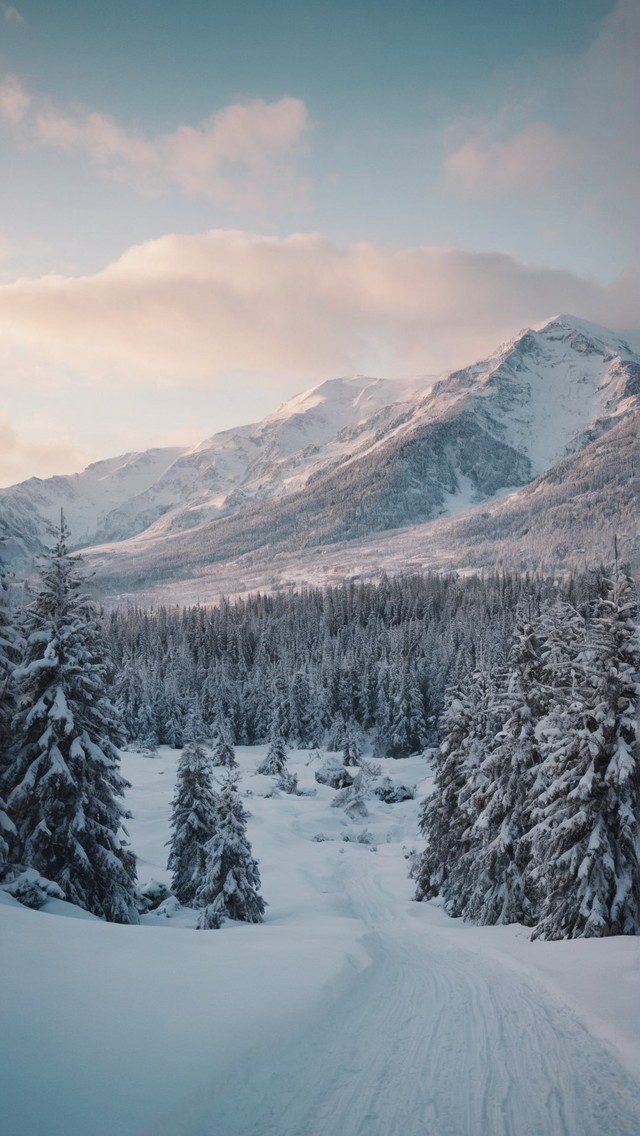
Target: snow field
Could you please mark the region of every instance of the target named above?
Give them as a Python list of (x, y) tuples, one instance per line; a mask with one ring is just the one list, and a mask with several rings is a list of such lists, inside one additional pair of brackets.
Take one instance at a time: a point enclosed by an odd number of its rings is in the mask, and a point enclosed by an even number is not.
[[(196, 914), (182, 909), (173, 918), (149, 913), (138, 928), (104, 923), (56, 900), (42, 912), (27, 911), (5, 895), (0, 911), (0, 949), (4, 964), (0, 1050), (0, 1106), (5, 1136), (357, 1136), (634, 1136), (640, 1129), (640, 1005), (640, 955), (638, 939), (532, 943), (522, 927), (474, 928), (451, 919), (435, 904), (414, 904), (403, 850), (417, 845), (417, 800), (388, 806), (372, 799), (368, 816), (355, 822), (330, 805), (336, 792), (314, 781), (317, 764), (306, 750), (290, 753), (287, 764), (309, 796), (267, 796), (276, 780), (253, 774), (267, 747), (237, 748), (253, 851), (260, 863), (263, 896), (269, 904), (263, 925), (226, 924), (221, 931), (194, 932)], [(122, 772), (131, 781), (129, 829), (141, 883), (165, 879), (169, 812), (178, 753), (162, 747), (156, 758), (125, 752)], [(425, 791), (431, 776), (424, 758), (381, 762), (382, 774)], [(373, 846), (353, 841), (365, 828), (374, 836)]]

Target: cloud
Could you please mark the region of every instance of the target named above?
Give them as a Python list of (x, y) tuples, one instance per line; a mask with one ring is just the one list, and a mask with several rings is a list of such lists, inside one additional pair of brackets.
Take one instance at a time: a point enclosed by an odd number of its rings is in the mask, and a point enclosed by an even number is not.
[(638, 57), (640, 50), (640, 6), (636, 0), (618, 0), (589, 48), (577, 56), (549, 58), (541, 71), (517, 84), (517, 101), (512, 97), (492, 114), (466, 123), (448, 124), (449, 151), (444, 162), (444, 185), (462, 197), (484, 199), (514, 194), (529, 196), (560, 193), (578, 210), (624, 227), (630, 220), (637, 232), (637, 202), (640, 195), (640, 167), (635, 139), (640, 111), (640, 87), (638, 83)]
[(559, 176), (578, 169), (590, 149), (584, 139), (564, 136), (544, 123), (536, 121), (504, 141), (493, 140), (490, 128), (469, 138), (445, 159), (446, 184), (465, 195), (486, 197), (516, 193), (536, 193), (553, 182)]
[(61, 151), (85, 155), (102, 176), (130, 185), (143, 193), (157, 194), (176, 190), (192, 199), (202, 198), (220, 201), (233, 208), (261, 208), (266, 201), (277, 204), (293, 197), (301, 199), (307, 194), (307, 185), (295, 168), (295, 160), (308, 127), (308, 111), (300, 99), (289, 97), (270, 103), (260, 100), (234, 104), (217, 111), (196, 127), (184, 124), (172, 131), (152, 136), (129, 129), (107, 114), (79, 109), (63, 110), (50, 102), (32, 97), (15, 76), (6, 76), (0, 83), (0, 114), (20, 132), (20, 138)]
[(13, 126), (17, 126), (24, 121), (31, 103), (31, 98), (17, 78), (8, 74), (0, 80), (0, 115)]
[(18, 433), (11, 423), (4, 419), (0, 419), (0, 487), (12, 485), (32, 476), (47, 477), (59, 473), (70, 473), (87, 465), (96, 456), (89, 449), (74, 444), (65, 439), (61, 439), (54, 442), (40, 442), (26, 439)]
[(4, 22), (18, 26), (25, 23), (24, 17), (14, 5), (0, 4), (0, 10)]
[(229, 377), (232, 372), (264, 376), (264, 382), (295, 377), (302, 383), (350, 370), (386, 374), (438, 371), (472, 361), (521, 328), (565, 310), (617, 328), (635, 325), (637, 279), (629, 275), (608, 288), (565, 271), (524, 264), (507, 255), (469, 253), (446, 247), (406, 248), (359, 243), (342, 249), (315, 235), (295, 235), (283, 240), (235, 231), (216, 230), (196, 236), (171, 235), (130, 248), (115, 262), (91, 277), (48, 276), (0, 285), (0, 340), (3, 352), (24, 351), (97, 381), (99, 376), (153, 383), (195, 385)]

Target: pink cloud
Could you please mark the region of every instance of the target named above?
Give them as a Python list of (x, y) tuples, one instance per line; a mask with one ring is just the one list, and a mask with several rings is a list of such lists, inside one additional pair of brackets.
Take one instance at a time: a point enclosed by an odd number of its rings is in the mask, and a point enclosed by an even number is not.
[(0, 115), (12, 125), (17, 126), (25, 119), (31, 103), (31, 98), (17, 78), (8, 74), (0, 80)]
[(446, 247), (406, 248), (359, 243), (342, 249), (315, 235), (296, 235), (283, 240), (240, 232), (218, 230), (194, 236), (172, 235), (134, 247), (102, 271), (87, 277), (49, 276), (0, 286), (0, 343), (4, 352), (17, 349), (69, 368), (97, 383), (107, 376), (145, 383), (196, 384), (228, 379), (229, 373), (250, 373), (271, 384), (273, 377), (309, 381), (348, 371), (387, 375), (421, 371), (433, 372), (471, 362), (523, 327), (565, 310), (612, 327), (632, 327), (636, 319), (637, 278), (630, 275), (608, 287), (567, 272), (522, 263), (506, 255), (469, 253)]
[(576, 168), (587, 152), (586, 143), (575, 137), (564, 136), (542, 122), (535, 122), (505, 141), (493, 140), (487, 132), (481, 132), (469, 138), (457, 149), (448, 156), (445, 162), (446, 183), (457, 191), (470, 196), (487, 196), (507, 195), (515, 192), (534, 193), (547, 186), (559, 175)]
[[(473, 122), (450, 122), (445, 133), (448, 153), (444, 163), (444, 185), (464, 198), (490, 199), (511, 196), (527, 199), (540, 194), (564, 194), (586, 217), (608, 229), (637, 232), (637, 204), (640, 191), (640, 168), (635, 140), (640, 112), (640, 86), (638, 82), (638, 55), (640, 48), (640, 6), (637, 0), (618, 0), (600, 26), (599, 34), (585, 51), (576, 55), (550, 57), (535, 80), (514, 76), (512, 90), (517, 90), (517, 104), (507, 97), (498, 104), (493, 115)], [(560, 112), (562, 127), (554, 125)]]
[(33, 100), (16, 78), (9, 75), (0, 85), (0, 114), (30, 140), (63, 151), (80, 153), (88, 157), (101, 175), (128, 184), (147, 194), (176, 190), (189, 197), (220, 200), (234, 208), (259, 207), (268, 201), (304, 196), (307, 187), (292, 165), (309, 124), (305, 103), (296, 98), (283, 98), (270, 104), (260, 99), (231, 105), (211, 115), (198, 127), (182, 124), (172, 131), (152, 136), (128, 129), (111, 116), (93, 111), (75, 110), (65, 111), (43, 100)]

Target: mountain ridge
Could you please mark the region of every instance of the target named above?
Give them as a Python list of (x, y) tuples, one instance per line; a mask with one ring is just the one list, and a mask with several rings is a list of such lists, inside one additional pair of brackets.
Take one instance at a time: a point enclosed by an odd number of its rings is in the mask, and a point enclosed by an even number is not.
[[(94, 532), (74, 533), (98, 575), (115, 587), (119, 572), (126, 591), (166, 578), (182, 579), (259, 552), (267, 580), (273, 555), (363, 541), (369, 537), (458, 515), (524, 487), (638, 412), (640, 401), (640, 358), (622, 336), (574, 317), (559, 316), (517, 334), (483, 360), (444, 375), (401, 381), (354, 376), (328, 380), (288, 400), (259, 423), (222, 432), (185, 451), (154, 450), (96, 463), (82, 474), (0, 490), (0, 517), (8, 527), (15, 563), (37, 551), (54, 496), (64, 491), (71, 508), (91, 514), (101, 473), (109, 489), (96, 515)], [(19, 507), (26, 504), (37, 516), (25, 518)]]

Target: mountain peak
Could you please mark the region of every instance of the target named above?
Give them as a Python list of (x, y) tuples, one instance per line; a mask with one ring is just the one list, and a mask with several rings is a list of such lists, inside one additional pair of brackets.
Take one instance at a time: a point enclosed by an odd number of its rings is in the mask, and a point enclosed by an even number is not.
[(548, 339), (563, 340), (575, 340), (579, 336), (599, 347), (604, 346), (617, 352), (633, 353), (624, 336), (596, 323), (566, 313), (557, 315), (542, 323), (534, 326), (531, 330), (543, 335)]

